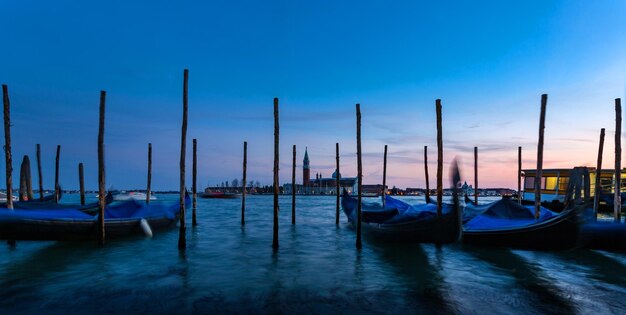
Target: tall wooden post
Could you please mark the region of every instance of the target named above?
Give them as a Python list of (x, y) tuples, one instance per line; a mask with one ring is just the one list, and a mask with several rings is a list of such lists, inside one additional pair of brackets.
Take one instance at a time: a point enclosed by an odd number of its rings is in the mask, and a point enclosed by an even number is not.
[(594, 217), (597, 219), (598, 208), (599, 204), (600, 195), (602, 191), (601, 186), (601, 180), (602, 162), (603, 150), (605, 134), (605, 128), (601, 128), (598, 153), (596, 170), (595, 175), (594, 203), (593, 209), (594, 211)]
[(292, 225), (294, 225), (296, 221), (295, 216), (296, 218), (296, 211), (295, 213), (296, 203), (296, 187), (295, 189), (296, 181), (296, 145), (293, 145), (293, 151), (292, 172)]
[(242, 199), (241, 220), (241, 226), (245, 225), (245, 209), (246, 193), (247, 177), (246, 179), (247, 167), (247, 143), (248, 142), (244, 141), (243, 154), (243, 172), (242, 195)]
[(614, 207), (614, 216), (615, 222), (621, 222), (621, 134), (622, 120), (621, 99), (616, 97), (615, 102), (616, 121), (615, 142), (615, 184)]
[(148, 163), (147, 178), (146, 199), (146, 204), (149, 204), (152, 192), (151, 191), (151, 181), (152, 173), (151, 175), (152, 165), (152, 145), (150, 142), (148, 145)]
[(26, 192), (28, 200), (34, 200), (32, 185), (32, 178), (31, 173), (30, 160), (27, 154), (24, 158), (25, 170), (26, 191)]
[(437, 127), (437, 147), (438, 151), (437, 172), (437, 213), (438, 217), (442, 217), (443, 186), (442, 178), (443, 176), (443, 152), (442, 129), (442, 109), (441, 100), (437, 98), (436, 103)]
[(81, 205), (85, 205), (85, 196), (84, 177), (84, 170), (83, 163), (79, 163), (78, 167), (79, 171), (79, 178), (80, 198), (80, 203)]
[(478, 151), (477, 147), (474, 147), (474, 175), (475, 179), (474, 184), (474, 203), (477, 204), (478, 204), (478, 157)]
[(357, 215), (356, 248), (360, 250), (362, 248), (361, 233), (361, 223), (362, 201), (362, 162), (361, 139), (361, 117), (360, 104), (356, 104), (357, 128), (357, 171), (358, 185), (357, 183), (358, 190)]
[(192, 177), (192, 226), (196, 226), (197, 224), (196, 211), (197, 213), (197, 139), (192, 139), (193, 147), (193, 154)]
[(388, 147), (386, 144), (384, 147), (384, 153), (383, 172), (383, 178), (382, 201), (383, 209), (385, 208), (386, 202), (386, 196), (387, 192), (386, 183), (386, 178), (387, 158), (387, 152)]
[(38, 179), (40, 200), (43, 201), (44, 196), (43, 193), (43, 181), (42, 176), (41, 159), (40, 144), (37, 144), (36, 147), (37, 169), (38, 167)]
[(26, 190), (27, 190), (26, 185), (26, 177), (25, 160), (26, 156), (25, 155), (20, 166), (20, 181), (18, 195), (18, 199), (19, 201), (23, 201), (28, 200)]
[(537, 156), (537, 168), (535, 181), (534, 185), (535, 193), (535, 218), (539, 218), (540, 214), (541, 200), (541, 189), (543, 159), (544, 134), (545, 126), (545, 120), (547, 101), (547, 94), (543, 94), (541, 97), (541, 108), (540, 117), (539, 134)]
[(336, 180), (336, 225), (339, 225), (340, 207), (340, 182), (341, 178), (340, 171), (339, 147), (339, 143), (336, 143), (336, 175), (337, 173)]
[[(99, 118), (98, 147), (98, 165), (99, 205), (98, 228), (98, 245), (104, 245), (105, 241), (105, 235), (104, 212), (106, 203), (105, 200), (105, 172), (104, 149), (104, 134), (105, 112), (106, 91), (101, 91), (100, 95)], [(58, 160), (58, 154), (60, 146), (57, 149), (57, 162)]]
[(57, 145), (56, 155), (55, 168), (55, 195), (55, 200), (57, 204), (59, 201), (60, 190), (59, 183), (59, 170), (60, 152), (61, 146)]
[(179, 189), (180, 194), (179, 198), (180, 206), (180, 217), (179, 234), (178, 249), (184, 251), (186, 248), (186, 235), (185, 212), (185, 195), (186, 191), (185, 184), (185, 163), (186, 143), (187, 123), (188, 101), (188, 69), (184, 69), (183, 96), (183, 111), (181, 135), (181, 150), (179, 167), (180, 165), (180, 185)]
[(6, 188), (7, 200), (6, 204), (8, 209), (13, 209), (12, 188), (12, 163), (11, 144), (10, 125), (11, 127), (10, 118), (10, 102), (8, 92), (8, 85), (2, 85), (3, 95), (4, 117), (5, 144), (4, 149), (5, 149), (6, 175)]
[(428, 163), (427, 146), (424, 146), (424, 158), (425, 178), (426, 188), (425, 197), (426, 203), (429, 203), (430, 201), (430, 193), (429, 180), (428, 167)]
[(518, 148), (518, 170), (517, 174), (518, 194), (518, 203), (521, 204), (522, 202), (522, 196), (521, 183), (522, 163), (522, 148), (520, 145)]
[(279, 186), (279, 119), (278, 102), (278, 98), (274, 98), (274, 156), (273, 179), (273, 183), (274, 203), (273, 210), (274, 214), (273, 219), (273, 240), (272, 247), (275, 251), (279, 248), (278, 231), (278, 216), (279, 206), (278, 202)]

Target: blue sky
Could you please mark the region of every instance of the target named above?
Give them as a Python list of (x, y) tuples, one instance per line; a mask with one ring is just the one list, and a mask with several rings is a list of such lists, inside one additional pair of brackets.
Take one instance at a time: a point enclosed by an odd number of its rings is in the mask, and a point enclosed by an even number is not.
[(334, 168), (334, 143), (341, 143), (343, 176), (356, 175), (355, 103), (362, 103), (365, 183), (381, 183), (383, 145), (389, 144), (389, 182), (400, 187), (424, 187), (422, 146), (429, 145), (432, 185), (436, 158), (434, 99), (443, 99), (445, 163), (459, 155), (466, 175), (472, 174), (473, 146), (479, 146), (479, 185), (515, 187), (517, 146), (524, 147), (524, 168), (535, 168), (540, 94), (549, 93), (544, 167), (572, 167), (576, 165), (595, 165), (599, 128), (607, 128), (604, 166), (613, 165), (614, 98), (623, 97), (626, 87), (626, 3), (619, 1), (473, 1), (397, 1), (392, 4), (376, 1), (257, 1), (166, 1), (113, 1), (97, 4), (69, 1), (16, 1), (3, 4), (0, 17), (3, 40), (0, 52), (0, 82), (9, 86), (12, 109), (12, 127), (15, 180), (23, 154), (28, 154), (34, 163), (35, 143), (42, 143), (44, 186), (53, 187), (55, 145), (61, 144), (61, 183), (67, 188), (78, 187), (77, 163), (85, 163), (87, 188), (97, 188), (97, 129), (99, 90), (107, 90), (106, 145), (107, 184), (123, 189), (145, 187), (147, 142), (153, 142), (153, 188), (177, 189), (180, 140), (182, 69), (190, 69), (188, 153), (191, 157), (191, 138), (199, 139), (199, 187), (241, 177), (242, 141), (249, 141), (249, 179), (271, 184), (273, 149), (272, 98), (280, 97), (281, 135), (281, 183), (290, 179), (291, 145), (298, 145), (298, 169), (302, 162), (304, 147), (308, 145), (313, 171), (329, 176)]

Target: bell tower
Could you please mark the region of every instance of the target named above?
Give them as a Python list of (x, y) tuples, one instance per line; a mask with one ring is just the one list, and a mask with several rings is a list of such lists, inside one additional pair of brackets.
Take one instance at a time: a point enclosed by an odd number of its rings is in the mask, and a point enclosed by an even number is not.
[(310, 184), (310, 163), (308, 155), (308, 148), (305, 148), (305, 154), (303, 162), (303, 186), (307, 188)]

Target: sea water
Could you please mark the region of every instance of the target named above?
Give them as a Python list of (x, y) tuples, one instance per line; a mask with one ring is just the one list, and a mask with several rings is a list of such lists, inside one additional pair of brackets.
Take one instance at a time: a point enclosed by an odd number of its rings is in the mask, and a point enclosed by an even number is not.
[[(146, 314), (177, 313), (212, 313), (316, 314), (413, 313), (507, 314), (514, 313), (625, 313), (626, 306), (626, 254), (587, 250), (548, 252), (482, 248), (459, 244), (437, 246), (430, 244), (385, 244), (365, 237), (361, 251), (355, 249), (355, 233), (342, 213), (339, 227), (335, 225), (335, 198), (330, 196), (297, 196), (296, 225), (291, 225), (291, 196), (280, 196), (279, 233), (280, 249), (272, 251), (273, 197), (252, 195), (246, 198), (246, 225), (241, 227), (241, 199), (198, 199), (198, 226), (191, 227), (191, 208), (187, 212), (187, 250), (183, 253), (177, 249), (178, 229), (156, 230), (152, 238), (141, 236), (109, 241), (101, 248), (94, 242), (18, 242), (14, 249), (3, 242), (0, 248), (0, 314), (38, 313), (43, 314), (141, 313)], [(177, 202), (178, 195), (157, 195), (159, 203)], [(62, 200), (66, 203), (78, 202), (78, 196), (67, 194)], [(423, 203), (423, 197), (405, 197), (408, 202)], [(90, 195), (87, 201), (96, 201), (95, 196)]]

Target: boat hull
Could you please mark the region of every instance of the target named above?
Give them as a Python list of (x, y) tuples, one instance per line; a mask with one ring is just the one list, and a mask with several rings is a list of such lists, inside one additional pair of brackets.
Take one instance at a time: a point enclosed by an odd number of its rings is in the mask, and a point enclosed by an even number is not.
[[(424, 219), (407, 221), (398, 223), (376, 223), (367, 221), (384, 221), (390, 218), (393, 213), (390, 215), (391, 210), (387, 210), (377, 211), (364, 204), (364, 211), (362, 214), (362, 230), (365, 236), (388, 242), (434, 243), (441, 244), (457, 242), (461, 235), (461, 219), (458, 210), (449, 212), (444, 214), (440, 217), (434, 216)], [(345, 213), (351, 226), (355, 228), (357, 219), (356, 210), (356, 200), (344, 192), (342, 199), (342, 206)]]
[[(97, 238), (98, 227), (97, 220), (45, 220), (24, 219), (17, 221), (8, 221), (0, 222), (0, 239), (7, 240), (59, 241), (70, 241), (93, 240)], [(107, 239), (125, 237), (135, 235), (143, 235), (144, 232), (140, 225), (141, 219), (107, 219), (105, 222), (105, 234)], [(156, 230), (176, 226), (177, 218), (172, 219), (164, 218), (156, 218), (152, 219), (146, 219), (151, 229)]]
[[(450, 213), (434, 219), (400, 224), (382, 224), (362, 222), (362, 228), (364, 233), (371, 237), (387, 242), (433, 243), (443, 244), (456, 242), (460, 238), (461, 232), (458, 215)], [(351, 226), (355, 226), (356, 222), (350, 221)]]
[(611, 222), (588, 222), (581, 226), (583, 238), (584, 238), (586, 248), (595, 249), (614, 251), (626, 251), (626, 224)]
[(530, 226), (488, 230), (471, 230), (465, 229), (463, 232), (463, 242), (466, 243), (484, 246), (500, 246), (527, 249), (543, 250), (566, 249), (578, 247), (581, 245), (580, 230), (580, 214), (578, 210), (572, 209), (554, 218)]

